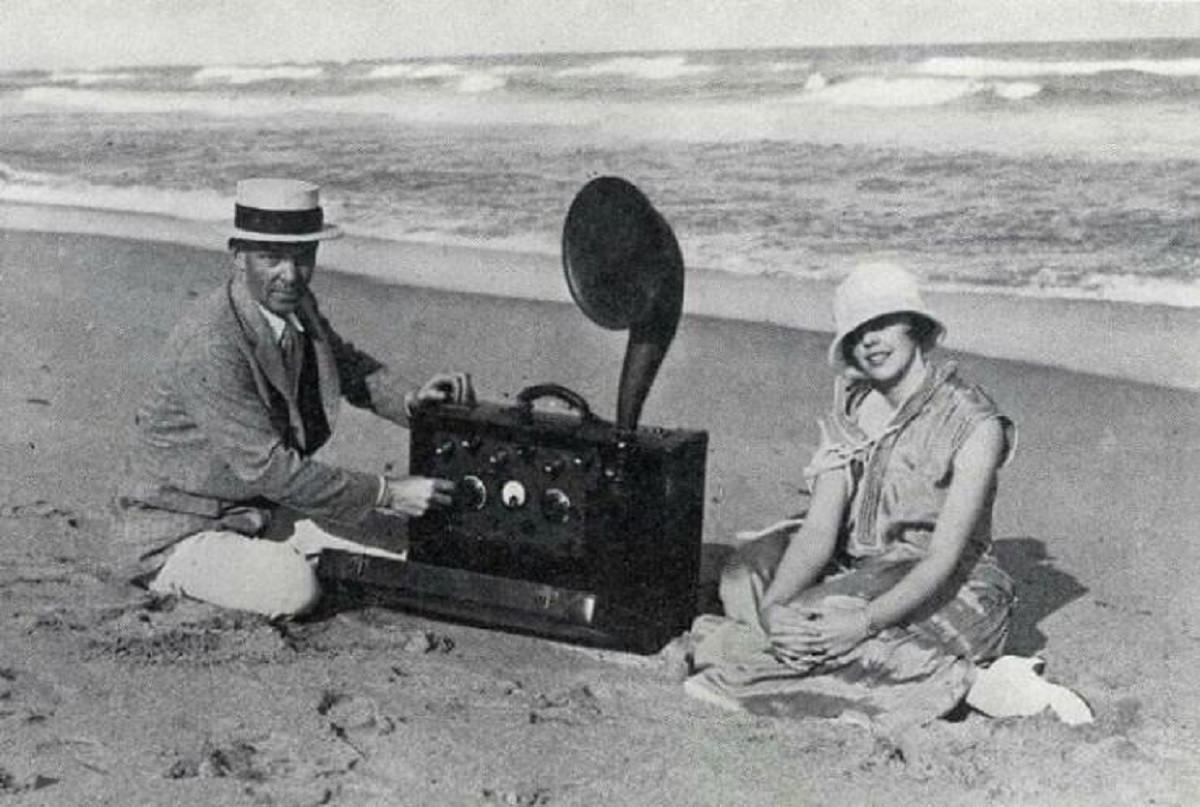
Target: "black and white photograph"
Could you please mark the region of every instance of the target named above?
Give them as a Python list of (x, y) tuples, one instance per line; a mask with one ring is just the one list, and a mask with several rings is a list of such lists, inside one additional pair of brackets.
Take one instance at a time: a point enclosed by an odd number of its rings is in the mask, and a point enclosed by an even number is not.
[(0, 803), (16, 805), (416, 805), (424, 807), (672, 807), (1200, 805), (1200, 248), (1200, 0), (61, 0), (3, 0), (0, 20)]

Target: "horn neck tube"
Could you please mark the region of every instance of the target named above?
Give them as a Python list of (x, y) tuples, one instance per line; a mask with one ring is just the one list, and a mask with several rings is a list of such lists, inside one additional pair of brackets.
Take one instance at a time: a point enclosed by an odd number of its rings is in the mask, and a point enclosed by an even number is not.
[(655, 302), (649, 313), (638, 322), (632, 324), (622, 368), (618, 393), (616, 427), (626, 432), (636, 430), (645, 401), (676, 332), (682, 310), (684, 287), (681, 256), (675, 238), (664, 225), (664, 254), (661, 258), (678, 269), (668, 273), (657, 292)]

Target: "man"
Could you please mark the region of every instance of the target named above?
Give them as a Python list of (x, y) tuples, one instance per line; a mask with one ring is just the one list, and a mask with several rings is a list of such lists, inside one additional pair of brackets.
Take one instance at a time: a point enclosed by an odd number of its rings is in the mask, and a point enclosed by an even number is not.
[[(250, 179), (238, 183), (234, 226), (229, 243), (233, 266), (229, 280), (180, 319), (167, 343), (148, 392), (137, 412), (129, 472), (121, 482), (115, 540), (132, 573), (153, 591), (185, 595), (227, 607), (279, 616), (302, 614), (316, 604), (320, 588), (306, 556), (324, 547), (348, 544), (303, 518), (356, 526), (378, 513), (416, 516), (450, 502), (453, 484), (441, 479), (383, 477), (326, 464), (312, 458), (334, 429), (339, 397), (404, 426), (415, 402), (441, 398), (460, 402), (474, 398), (468, 375), (441, 373), (416, 390), (382, 364), (341, 339), (319, 312), (309, 288), (319, 241), (340, 236), (338, 228), (324, 223), (316, 185), (287, 179)], [(355, 544), (361, 552), (380, 552)]]

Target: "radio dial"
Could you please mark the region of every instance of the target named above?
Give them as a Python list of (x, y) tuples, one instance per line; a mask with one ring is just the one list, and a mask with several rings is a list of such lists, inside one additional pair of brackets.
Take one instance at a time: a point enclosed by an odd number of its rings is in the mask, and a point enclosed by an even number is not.
[(562, 459), (557, 458), (547, 461), (542, 467), (542, 469), (545, 474), (551, 477), (556, 477), (564, 470), (565, 464)]
[(509, 460), (509, 452), (503, 449), (499, 449), (489, 456), (488, 461), (491, 466), (499, 468), (505, 466)]
[(434, 451), (434, 455), (439, 458), (445, 460), (449, 459), (453, 455), (456, 446), (454, 441), (450, 440), (446, 440), (439, 444)]
[(542, 495), (541, 506), (543, 515), (547, 521), (560, 524), (568, 521), (570, 517), (571, 502), (566, 493), (559, 489), (551, 488)]
[(477, 435), (472, 435), (461, 440), (461, 446), (469, 452), (473, 453), (478, 450), (482, 442), (482, 438)]
[(456, 492), (463, 508), (478, 510), (483, 509), (487, 501), (487, 489), (485, 483), (479, 478), (472, 475), (465, 476), (457, 487)]

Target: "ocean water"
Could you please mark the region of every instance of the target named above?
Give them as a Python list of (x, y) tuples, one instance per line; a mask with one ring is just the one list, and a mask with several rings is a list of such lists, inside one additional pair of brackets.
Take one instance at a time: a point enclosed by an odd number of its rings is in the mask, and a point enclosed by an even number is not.
[(1062, 297), (1096, 297), (1138, 304), (1200, 307), (1200, 39), (1155, 41), (602, 54), (549, 54), (259, 66), (209, 65), (0, 74), (0, 200), (161, 214), (215, 222), (229, 218), (235, 181), (250, 175), (291, 175), (321, 182), (329, 216), (351, 232), (394, 240), (462, 244), (557, 254), (563, 218), (574, 193), (594, 175), (617, 174), (639, 184), (676, 230), (688, 264), (734, 274), (836, 278), (863, 258), (903, 261), (933, 286)]

